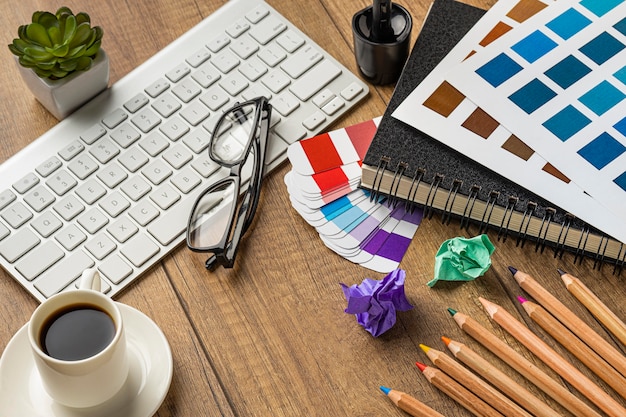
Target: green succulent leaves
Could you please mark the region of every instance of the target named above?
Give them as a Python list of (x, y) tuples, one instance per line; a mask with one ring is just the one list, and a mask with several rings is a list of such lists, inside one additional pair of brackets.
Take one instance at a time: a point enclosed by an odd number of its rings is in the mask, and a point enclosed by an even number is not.
[(19, 57), (19, 63), (26, 68), (32, 68), (39, 77), (43, 78), (60, 79), (76, 71), (89, 69), (95, 56), (100, 49), (103, 31), (99, 26), (91, 27), (89, 14), (82, 12), (74, 15), (68, 7), (60, 7), (55, 14), (44, 11), (33, 12), (32, 23), (18, 27), (18, 35), (8, 47), (13, 54)]

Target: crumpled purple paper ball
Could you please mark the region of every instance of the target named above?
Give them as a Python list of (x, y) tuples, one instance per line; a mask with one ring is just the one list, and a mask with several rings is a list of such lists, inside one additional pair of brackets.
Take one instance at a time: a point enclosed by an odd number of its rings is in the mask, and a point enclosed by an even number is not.
[(376, 338), (391, 328), (396, 323), (396, 311), (406, 311), (413, 308), (406, 298), (404, 290), (405, 270), (397, 269), (391, 272), (380, 281), (366, 278), (359, 285), (355, 284), (349, 287), (341, 283), (342, 289), (348, 302), (345, 312), (356, 315), (357, 322)]

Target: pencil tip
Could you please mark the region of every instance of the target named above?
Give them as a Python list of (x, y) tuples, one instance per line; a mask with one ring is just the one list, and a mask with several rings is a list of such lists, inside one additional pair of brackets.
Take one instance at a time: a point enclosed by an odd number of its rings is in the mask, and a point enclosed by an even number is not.
[(448, 308), (447, 310), (451, 316), (454, 316), (457, 312), (457, 311), (451, 308)]
[(494, 314), (497, 312), (498, 308), (496, 304), (489, 301), (482, 297), (479, 297), (479, 300), (489, 315), (493, 318)]
[(566, 274), (568, 273), (560, 269), (557, 269), (558, 272), (561, 276)]
[(390, 388), (386, 387), (381, 385), (380, 388), (381, 391), (387, 395), (388, 395), (391, 390)]
[(515, 275), (518, 271), (517, 269), (511, 266), (508, 267), (508, 268), (512, 275)]
[(521, 296), (518, 296), (517, 298), (520, 303), (523, 304), (528, 301), (528, 300)]
[(416, 362), (416, 366), (423, 372), (426, 368), (427, 366), (425, 364), (418, 362)]
[(451, 339), (445, 336), (441, 336), (441, 339), (446, 346), (447, 346), (451, 343)]
[(423, 344), (419, 344), (419, 346), (425, 353), (429, 353), (428, 352), (431, 348)]

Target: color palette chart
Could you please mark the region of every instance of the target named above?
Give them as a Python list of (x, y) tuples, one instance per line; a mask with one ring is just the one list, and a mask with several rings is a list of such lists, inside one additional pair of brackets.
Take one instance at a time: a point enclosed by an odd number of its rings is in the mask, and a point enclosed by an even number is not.
[(293, 169), (285, 175), (285, 180), (292, 205), (305, 221), (316, 229), (322, 241), (327, 247), (346, 259), (375, 271), (387, 273), (397, 268), (405, 253), (422, 219), (422, 210), (406, 211), (404, 203), (393, 206), (384, 198), (372, 199), (367, 191), (358, 188), (361, 176), (361, 162), (376, 131), (380, 118), (326, 133), (294, 143), (288, 149), (288, 156)]
[[(626, 241), (624, 209), (626, 205), (626, 3), (622, 0), (558, 0), (449, 71), (444, 78), (453, 86), (549, 161), (573, 182), (578, 185), (604, 208), (596, 217), (608, 214), (619, 220), (608, 227), (597, 227), (621, 241)], [(579, 209), (571, 211), (578, 215)]]

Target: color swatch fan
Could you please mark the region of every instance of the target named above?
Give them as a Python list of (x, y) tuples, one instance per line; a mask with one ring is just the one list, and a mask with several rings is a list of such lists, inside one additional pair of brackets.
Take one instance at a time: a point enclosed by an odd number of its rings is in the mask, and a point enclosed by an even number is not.
[(288, 149), (288, 157), (292, 165), (292, 170), (284, 176), (292, 205), (305, 221), (315, 228), (326, 246), (344, 258), (378, 272), (389, 272), (397, 268), (422, 218), (422, 210), (407, 211), (404, 204), (393, 205), (384, 198), (372, 199), (368, 191), (358, 188), (361, 177), (361, 162), (376, 131), (380, 118), (371, 120), (293, 143)]

